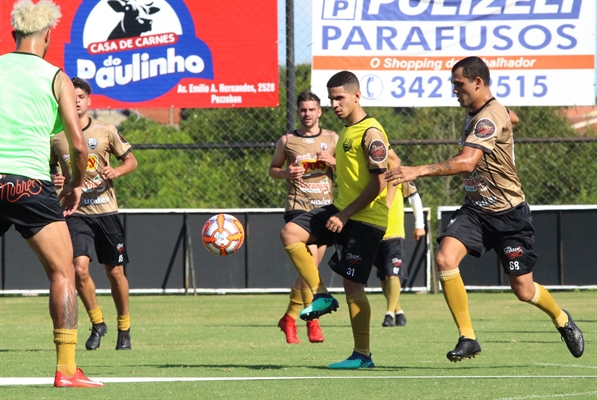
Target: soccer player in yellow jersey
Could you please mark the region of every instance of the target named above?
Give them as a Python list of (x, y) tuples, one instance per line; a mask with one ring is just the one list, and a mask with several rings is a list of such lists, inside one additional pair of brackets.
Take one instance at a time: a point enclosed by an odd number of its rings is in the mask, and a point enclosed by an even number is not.
[(341, 71), (330, 78), (327, 85), (331, 107), (338, 117), (344, 121), (345, 127), (340, 134), (336, 151), (336, 178), (339, 192), (332, 205), (314, 209), (297, 217), (286, 224), (281, 233), (281, 240), (291, 261), (314, 294), (313, 303), (299, 314), (302, 320), (311, 320), (338, 309), (338, 301), (330, 294), (322, 281), (316, 265), (307, 246), (315, 243), (335, 246), (335, 252), (328, 264), (337, 273), (342, 276), (354, 340), (353, 354), (345, 360), (328, 366), (333, 369), (354, 369), (374, 367), (370, 350), (370, 326), (371, 308), (365, 292), (365, 285), (369, 276), (378, 247), (387, 227), (388, 211), (385, 196), (385, 173), (389, 147), (387, 137), (382, 127), (375, 119), (368, 116), (359, 103), (361, 96), (358, 78), (350, 71)]
[[(322, 112), (319, 96), (311, 92), (305, 90), (297, 96), (297, 112), (300, 122), (300, 128), (284, 134), (278, 141), (269, 168), (269, 174), (273, 179), (287, 179), (287, 194), (285, 204), (284, 221), (288, 222), (297, 216), (318, 207), (332, 204), (333, 196), (333, 170), (335, 166), (334, 155), (338, 138), (335, 132), (321, 128), (319, 122)], [(284, 333), (288, 344), (300, 344), (297, 332), (296, 319), (302, 309), (311, 305), (313, 294), (302, 278), (297, 277), (291, 290), (290, 299), (286, 312), (277, 324)], [(316, 318), (306, 323), (309, 342), (319, 343), (324, 341), (324, 336)], [(320, 262), (326, 250), (326, 244), (314, 244), (308, 246), (317, 266)]]
[(447, 353), (447, 358), (454, 362), (475, 356), (481, 352), (470, 318), (467, 295), (458, 265), (468, 253), (479, 258), (484, 252), (493, 248), (499, 256), (513, 292), (519, 300), (532, 304), (548, 315), (566, 343), (569, 351), (575, 357), (580, 357), (584, 350), (584, 339), (582, 333), (566, 310), (562, 310), (544, 287), (534, 281), (532, 271), (538, 257), (533, 250), (534, 232), (530, 209), (524, 198), (514, 161), (512, 124), (518, 120), (492, 96), (490, 89), (490, 74), (487, 65), (479, 57), (468, 57), (456, 63), (452, 69), (453, 90), (461, 106), (468, 110), (461, 132), (458, 155), (437, 164), (391, 168), (386, 174), (386, 180), (401, 183), (408, 182), (424, 176), (435, 176), (462, 175), (465, 194), (465, 204), (453, 214), (449, 224), (438, 238), (439, 246), (435, 259), (445, 298), (458, 329), (460, 338), (455, 348)]
[(425, 230), (422, 201), (414, 183), (411, 182), (395, 186), (390, 184), (387, 189), (387, 202), (389, 210), (388, 228), (380, 246), (374, 263), (383, 293), (386, 299), (387, 309), (382, 323), (383, 327), (406, 326), (406, 318), (400, 304), (401, 280), (408, 279), (408, 271), (403, 262), (405, 239), (404, 212), (404, 198), (408, 200), (414, 212), (415, 220), (415, 228), (413, 232), (413, 240), (417, 241), (425, 236)]
[[(12, 226), (18, 231), (38, 257), (49, 280), (49, 309), (53, 324), (53, 335), (56, 348), (56, 365), (54, 387), (102, 387), (102, 383), (89, 380), (77, 365), (75, 359), (77, 336), (77, 316), (78, 312), (72, 256), (73, 251), (64, 217), (74, 212), (80, 201), (87, 155), (83, 134), (78, 124), (73, 85), (66, 74), (43, 59), (49, 47), (51, 31), (61, 16), (60, 8), (50, 0), (42, 0), (34, 4), (29, 0), (15, 2), (11, 15), (12, 33), (16, 43), (16, 51), (0, 56), (0, 237)], [(72, 180), (61, 192), (62, 209), (50, 178), (49, 163), (50, 138), (64, 128), (67, 139), (67, 151), (72, 158)], [(3, 364), (3, 370), (10, 371), (10, 365)]]
[[(91, 334), (85, 345), (87, 350), (94, 350), (100, 347), (101, 339), (107, 332), (108, 328), (105, 322), (95, 294), (96, 287), (89, 273), (89, 265), (94, 248), (99, 262), (103, 264), (111, 287), (111, 292), (117, 312), (117, 331), (116, 350), (131, 350), (129, 303), (129, 286), (123, 265), (129, 261), (124, 242), (124, 230), (118, 214), (118, 209), (113, 180), (131, 173), (137, 166), (137, 161), (132, 152), (132, 147), (112, 125), (90, 118), (88, 113), (91, 89), (90, 84), (79, 78), (73, 78), (77, 101), (77, 109), (80, 127), (83, 131), (89, 154), (81, 203), (75, 212), (66, 219), (73, 245), (77, 290), (92, 323)], [(52, 165), (58, 161), (68, 182), (69, 170), (71, 165), (64, 134), (58, 134), (52, 140)], [(113, 153), (120, 162), (119, 166), (110, 166), (110, 157)]]

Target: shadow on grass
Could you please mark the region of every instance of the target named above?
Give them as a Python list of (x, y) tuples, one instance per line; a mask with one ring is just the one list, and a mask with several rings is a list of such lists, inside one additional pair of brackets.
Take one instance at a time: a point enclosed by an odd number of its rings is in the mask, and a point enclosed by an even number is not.
[[(195, 368), (214, 369), (237, 369), (260, 370), (279, 370), (294, 369), (298, 368), (312, 370), (341, 371), (356, 371), (345, 369), (333, 370), (324, 365), (320, 366), (298, 365), (281, 365), (259, 364), (174, 364), (156, 365), (154, 366), (145, 364), (144, 367), (154, 367), (160, 369)], [(357, 371), (369, 371), (373, 372), (378, 371), (433, 371), (460, 370), (478, 370), (480, 366), (472, 364), (468, 366), (464, 364), (460, 365), (450, 364), (446, 363), (445, 367), (397, 366), (376, 365), (376, 367), (371, 369), (360, 369)], [(485, 366), (483, 367), (492, 370), (511, 370), (512, 365), (495, 365), (489, 367)], [(535, 366), (530, 364), (525, 367), (531, 368)], [(131, 367), (138, 367), (142, 365), (131, 365)], [(517, 365), (517, 368), (526, 368), (523, 366)]]
[(22, 352), (26, 353), (31, 352), (46, 352), (55, 350), (53, 349), (32, 349), (26, 348), (28, 349), (0, 349), (0, 353), (17, 353)]

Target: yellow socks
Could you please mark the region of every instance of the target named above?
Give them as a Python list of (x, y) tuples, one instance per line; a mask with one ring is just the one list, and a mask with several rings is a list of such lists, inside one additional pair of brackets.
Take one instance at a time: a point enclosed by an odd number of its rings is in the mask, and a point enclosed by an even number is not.
[(117, 318), (118, 330), (125, 331), (129, 329), (130, 327), (130, 315), (127, 315), (123, 316), (118, 316)]
[(99, 305), (94, 308), (94, 309), (87, 311), (89, 317), (92, 324), (99, 324), (103, 322), (104, 321), (103, 316), (103, 315), (99, 306)]
[(370, 328), (371, 308), (367, 297), (365, 291), (350, 294), (345, 296), (348, 306), (353, 334), (354, 340), (354, 351), (370, 357)]
[(395, 313), (402, 312), (402, 311), (399, 298), (400, 298), (401, 290), (401, 282), (399, 277), (397, 277), (396, 282), (396, 286), (395, 290), (397, 291), (397, 296), (395, 306)]
[(388, 276), (390, 277), (386, 277), (386, 290), (387, 314), (394, 314), (395, 311), (400, 310), (399, 305), (399, 301), (400, 289), (401, 289), (400, 285), (400, 281), (398, 277), (392, 276)]
[(313, 299), (313, 292), (308, 288), (302, 288), (301, 291), (302, 302), (304, 307), (306, 308), (307, 307), (312, 303)]
[(319, 272), (311, 254), (306, 244), (301, 242), (298, 242), (287, 246), (284, 249), (299, 274), (315, 294), (324, 293), (328, 292), (320, 277)]
[(452, 314), (459, 331), (460, 336), (464, 336), (470, 339), (476, 339), (472, 326), (468, 306), (468, 297), (458, 268), (445, 271), (439, 271), (439, 279), (442, 285), (444, 297), (449, 308)]
[(56, 348), (57, 359), (56, 370), (68, 377), (73, 376), (76, 372), (75, 352), (77, 340), (77, 329), (56, 329), (53, 331), (54, 341)]
[(541, 285), (537, 283), (534, 283), (536, 291), (533, 299), (529, 303), (535, 306), (543, 311), (548, 314), (551, 318), (553, 322), (556, 327), (562, 327), (569, 321), (568, 317), (557, 304), (549, 292)]
[(299, 314), (303, 307), (303, 302), (301, 292), (293, 287), (290, 294), (290, 300), (287, 309), (286, 313), (291, 317), (296, 320)]

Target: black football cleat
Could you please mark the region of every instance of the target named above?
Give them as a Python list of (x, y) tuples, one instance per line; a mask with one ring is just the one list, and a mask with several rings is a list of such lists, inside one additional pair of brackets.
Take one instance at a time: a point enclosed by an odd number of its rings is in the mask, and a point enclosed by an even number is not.
[(556, 328), (560, 333), (562, 338), (565, 342), (570, 352), (573, 356), (577, 358), (581, 357), (584, 351), (584, 340), (583, 335), (581, 331), (577, 326), (571, 316), (566, 310), (561, 310), (568, 315), (569, 321), (562, 327)]
[(394, 319), (392, 315), (388, 314), (387, 313), (384, 317), (384, 321), (382, 323), (382, 327), (393, 327), (394, 325)]
[(404, 314), (402, 313), (400, 313), (395, 315), (395, 326), (405, 326), (407, 321), (407, 320)]
[(100, 347), (101, 338), (107, 333), (108, 329), (107, 325), (103, 322), (99, 324), (92, 324), (91, 333), (89, 338), (86, 342), (85, 346), (87, 350), (95, 350)]
[(455, 362), (461, 361), (461, 360), (466, 358), (468, 359), (473, 358), (477, 355), (481, 353), (481, 348), (477, 340), (473, 339), (469, 339), (462, 335), (459, 339), (455, 349), (447, 353), (447, 357), (450, 361)]
[(129, 329), (124, 331), (120, 330), (118, 330), (118, 336), (115, 350), (131, 350), (131, 348), (130, 327)]

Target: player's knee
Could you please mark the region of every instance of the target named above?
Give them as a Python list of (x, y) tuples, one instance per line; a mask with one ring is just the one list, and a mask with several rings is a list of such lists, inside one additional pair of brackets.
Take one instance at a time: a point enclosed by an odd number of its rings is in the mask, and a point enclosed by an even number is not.
[(292, 226), (294, 224), (289, 224), (287, 223), (282, 229), (280, 233), (280, 239), (284, 247), (297, 242), (300, 241), (297, 237), (297, 236)]
[(452, 269), (457, 267), (459, 265), (454, 265), (456, 264), (454, 259), (450, 255), (445, 252), (438, 251), (435, 256), (435, 262), (437, 267), (439, 271), (442, 271)]
[(535, 289), (534, 285), (529, 287), (525, 286), (513, 286), (512, 289), (515, 296), (522, 302), (529, 302), (534, 298), (535, 294)]
[(75, 264), (75, 272), (76, 278), (80, 281), (84, 281), (89, 279), (89, 270), (87, 266), (79, 265)]
[(106, 266), (106, 269), (108, 276), (116, 280), (123, 279), (125, 278), (124, 270), (123, 266)]

